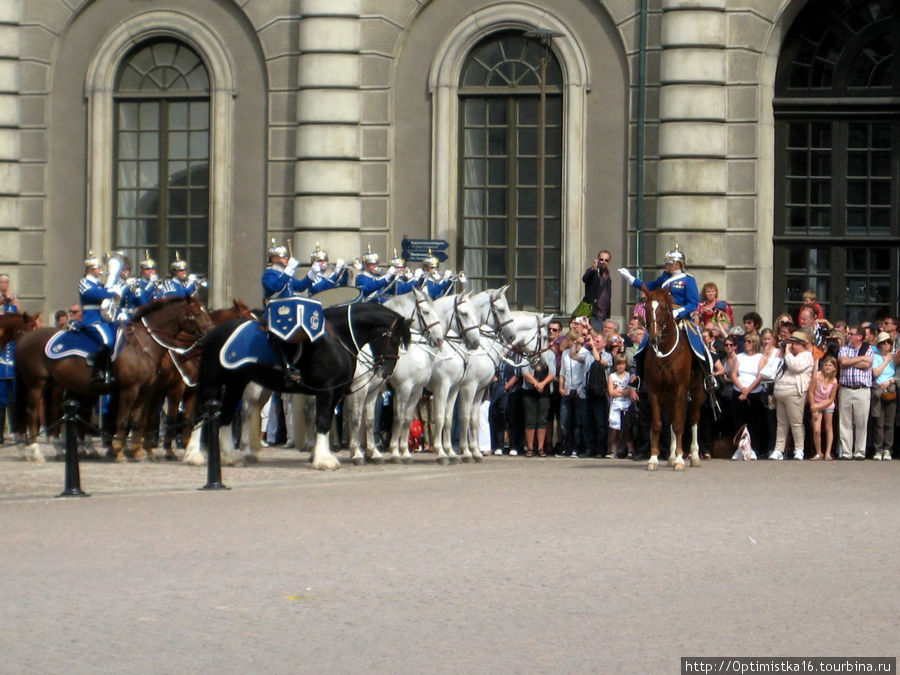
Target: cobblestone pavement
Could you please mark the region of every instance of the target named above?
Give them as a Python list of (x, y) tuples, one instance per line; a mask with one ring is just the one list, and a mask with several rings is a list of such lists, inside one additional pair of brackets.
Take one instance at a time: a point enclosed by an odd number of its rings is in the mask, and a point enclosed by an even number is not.
[(81, 484), (90, 499), (54, 499), (64, 486), (64, 464), (19, 462), (10, 446), (0, 450), (0, 672), (425, 672), (679, 673), (681, 655), (894, 656), (900, 598), (896, 580), (899, 462), (707, 462), (701, 470), (645, 472), (643, 465), (621, 460), (491, 458), (480, 464), (439, 467), (425, 454), (408, 466), (347, 466), (339, 472), (318, 472), (295, 450), (269, 449), (259, 465), (222, 469), (227, 491), (201, 492), (207, 469), (178, 464), (81, 462)]

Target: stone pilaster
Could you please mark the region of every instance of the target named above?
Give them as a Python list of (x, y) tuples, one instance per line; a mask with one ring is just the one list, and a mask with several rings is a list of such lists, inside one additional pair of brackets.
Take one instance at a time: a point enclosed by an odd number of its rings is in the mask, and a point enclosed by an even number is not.
[(660, 64), (660, 113), (657, 228), (657, 251), (669, 250), (677, 239), (687, 253), (689, 270), (699, 266), (722, 270), (725, 264), (724, 232), (727, 228), (727, 168), (726, 41), (727, 37), (726, 0), (664, 0), (661, 33), (662, 52)]
[(360, 130), (361, 103), (360, 80), (360, 0), (302, 0), (300, 8), (297, 120), (297, 163), (295, 177), (296, 200), (293, 238), (295, 254), (302, 261), (318, 240), (332, 257), (355, 255), (360, 249), (361, 203), (360, 157), (361, 153)]
[(13, 0), (0, 4), (0, 272), (9, 273), (11, 278), (11, 290), (22, 295), (18, 265), (21, 258), (20, 198), (21, 192), (21, 152), (20, 43), (21, 1)]

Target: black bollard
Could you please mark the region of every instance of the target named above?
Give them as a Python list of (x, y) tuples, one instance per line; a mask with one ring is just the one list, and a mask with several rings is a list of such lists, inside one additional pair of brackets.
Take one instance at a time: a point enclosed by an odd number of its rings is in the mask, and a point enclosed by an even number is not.
[(221, 483), (221, 462), (219, 440), (219, 427), (221, 403), (217, 400), (211, 400), (206, 405), (207, 420), (205, 425), (208, 449), (208, 471), (207, 484), (201, 489), (208, 490), (218, 490), (229, 489)]
[(87, 497), (91, 495), (82, 491), (80, 485), (80, 473), (78, 451), (77, 424), (77, 412), (79, 405), (76, 400), (67, 399), (63, 404), (64, 413), (66, 453), (65, 468), (65, 489), (57, 497)]

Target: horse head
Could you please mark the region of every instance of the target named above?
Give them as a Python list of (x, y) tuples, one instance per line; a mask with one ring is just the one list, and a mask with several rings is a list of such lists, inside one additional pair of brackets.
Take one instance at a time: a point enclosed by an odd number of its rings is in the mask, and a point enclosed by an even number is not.
[(38, 325), (40, 314), (30, 315), (27, 313), (22, 314), (14, 313), (0, 314), (0, 348), (2, 348), (9, 342), (15, 339), (21, 334), (35, 329)]
[(415, 321), (418, 329), (426, 338), (429, 344), (439, 349), (444, 342), (444, 333), (442, 323), (432, 300), (429, 294), (414, 287), (413, 292), (415, 299), (414, 313), (411, 321)]
[(676, 327), (674, 317), (674, 307), (672, 298), (668, 289), (662, 288), (660, 289), (646, 291), (647, 295), (645, 303), (648, 339), (655, 348), (675, 336)]
[[(410, 326), (413, 319), (407, 319), (392, 310), (388, 310), (393, 316), (389, 317), (390, 323), (382, 333), (369, 342), (374, 356), (374, 370), (385, 378), (390, 377), (397, 363), (401, 346), (408, 348), (411, 340)], [(380, 309), (388, 309), (376, 305)]]
[(516, 338), (516, 329), (513, 317), (511, 313), (506, 295), (509, 286), (508, 284), (499, 289), (489, 290), (490, 304), (491, 322), (495, 330), (501, 335), (501, 339), (508, 344), (512, 344)]
[(212, 328), (213, 323), (201, 303), (195, 297), (170, 297), (158, 300), (138, 309), (130, 320), (134, 323), (140, 320), (157, 342), (166, 348), (181, 351), (192, 347)]
[(468, 349), (476, 349), (481, 346), (480, 328), (481, 324), (480, 318), (473, 305), (470, 301), (467, 293), (455, 295), (454, 302), (453, 316), (451, 320), (451, 328), (457, 332)]

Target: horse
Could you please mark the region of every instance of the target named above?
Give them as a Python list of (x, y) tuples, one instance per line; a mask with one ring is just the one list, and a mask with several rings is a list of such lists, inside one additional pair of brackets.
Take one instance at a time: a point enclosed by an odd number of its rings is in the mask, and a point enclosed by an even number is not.
[[(176, 437), (180, 431), (182, 447), (186, 447), (189, 441), (192, 427), (191, 422), (194, 414), (200, 363), (200, 348), (195, 348), (183, 354), (171, 351), (161, 360), (159, 376), (147, 410), (148, 421), (152, 422), (156, 418), (155, 414), (167, 399), (166, 424), (162, 442), (166, 460), (174, 461), (178, 459), (173, 448)], [(233, 306), (208, 311), (209, 317), (213, 326), (237, 319), (256, 319), (256, 314), (241, 300), (233, 299)], [(143, 444), (146, 453), (152, 452), (153, 441), (157, 428), (150, 424), (145, 424)], [(178, 420), (180, 407), (184, 422), (179, 429)]]
[(35, 315), (12, 313), (4, 313), (0, 315), (0, 349), (4, 348), (9, 342), (14, 341), (17, 337), (23, 333), (34, 330), (38, 324), (40, 314)]
[[(373, 354), (372, 372), (389, 374), (393, 371), (401, 345), (408, 346), (410, 341), (410, 322), (399, 314), (376, 303), (356, 303), (324, 309), (326, 333), (314, 341), (303, 344), (298, 364), (302, 382), (292, 385), (286, 385), (280, 363), (248, 362), (231, 369), (225, 368), (220, 361), (220, 352), (231, 336), (246, 322), (230, 321), (213, 328), (204, 339), (202, 345), (199, 392), (200, 412), (210, 400), (221, 400), (220, 445), (228, 455), (233, 449), (230, 426), (238, 403), (248, 382), (252, 381), (274, 391), (316, 395), (316, 441), (312, 455), (312, 466), (316, 469), (340, 469), (340, 462), (331, 452), (328, 438), (335, 407), (343, 398), (353, 381), (358, 354), (363, 345), (370, 344)], [(198, 426), (202, 420), (198, 415), (185, 460), (200, 454)]]
[(691, 428), (690, 460), (693, 467), (701, 466), (697, 433), (698, 422), (705, 397), (702, 371), (695, 366), (691, 348), (683, 329), (678, 327), (675, 321), (673, 300), (667, 288), (647, 291), (645, 304), (648, 321), (648, 339), (645, 347), (644, 372), (652, 413), (651, 440), (651, 455), (647, 468), (652, 471), (658, 469), (659, 438), (662, 427), (662, 407), (666, 408), (671, 430), (669, 463), (677, 471), (686, 469), (683, 454), (683, 435), (686, 418)]
[[(22, 458), (44, 461), (37, 444), (38, 408), (42, 397), (51, 385), (58, 385), (77, 397), (83, 411), (90, 410), (99, 395), (118, 392), (118, 405), (115, 435), (112, 442), (111, 454), (118, 460), (124, 460), (124, 444), (135, 400), (155, 377), (160, 360), (169, 348), (185, 350), (198, 340), (211, 325), (207, 314), (197, 299), (175, 297), (156, 301), (140, 309), (123, 328), (124, 342), (113, 364), (114, 384), (91, 382), (92, 369), (84, 358), (73, 357), (54, 360), (46, 356), (45, 348), (49, 340), (59, 332), (54, 328), (42, 328), (22, 334), (17, 340), (16, 377), (20, 387), (16, 403), (16, 432), (18, 441), (26, 446)], [(55, 420), (60, 416), (58, 396), (50, 397), (49, 420)]]

